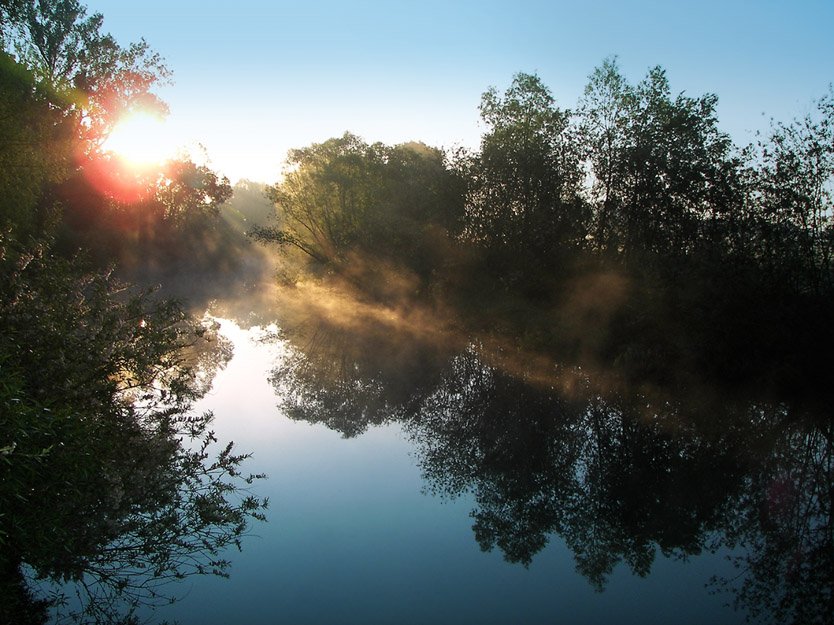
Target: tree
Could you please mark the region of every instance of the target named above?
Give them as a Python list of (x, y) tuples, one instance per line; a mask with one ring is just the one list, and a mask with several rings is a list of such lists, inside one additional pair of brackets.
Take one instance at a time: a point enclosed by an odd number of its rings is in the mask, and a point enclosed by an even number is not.
[(33, 236), (56, 219), (53, 203), (44, 200), (42, 190), (65, 179), (71, 173), (75, 132), (73, 121), (63, 115), (64, 99), (47, 85), (37, 83), (33, 75), (0, 50), (0, 138), (0, 186), (3, 190), (0, 200), (0, 230), (14, 229), (20, 237)]
[(596, 227), (592, 234), (595, 246), (615, 251), (621, 243), (617, 240), (623, 225), (611, 222), (622, 217), (619, 209), (625, 200), (624, 161), (628, 144), (628, 127), (636, 105), (633, 89), (620, 73), (615, 58), (608, 58), (591, 74), (578, 110), (580, 136), (585, 149), (584, 157), (590, 162), (593, 177), (590, 188), (591, 197), (596, 209), (595, 219)]
[(5, 20), (3, 41), (8, 51), (14, 53), (18, 60), (32, 71), (38, 80), (49, 85), (73, 103), (69, 110), (79, 114), (79, 132), (85, 141), (87, 152), (98, 148), (122, 115), (138, 106), (165, 111), (166, 107), (152, 92), (153, 88), (168, 81), (171, 75), (159, 55), (151, 51), (144, 39), (123, 49), (111, 35), (102, 32), (103, 16), (97, 13), (87, 17), (87, 9), (76, 0), (22, 0), (8, 5), (4, 12)]
[(615, 59), (608, 59), (592, 73), (579, 109), (579, 127), (585, 155), (592, 172), (596, 246), (629, 256), (646, 252), (667, 257), (687, 253), (693, 249), (707, 220), (725, 215), (736, 207), (741, 198), (736, 192), (739, 161), (733, 157), (729, 137), (718, 130), (716, 112), (717, 98), (712, 94), (693, 99), (681, 94), (673, 99), (666, 73), (659, 66), (651, 69), (645, 79), (635, 86), (630, 86), (621, 75)]
[(266, 189), (268, 196), (275, 204), (279, 225), (253, 229), (253, 236), (264, 242), (270, 242), (301, 252), (318, 267), (366, 278), (366, 285), (373, 289), (371, 282), (384, 279), (375, 274), (375, 267), (390, 266), (394, 272), (401, 270), (416, 273), (425, 280), (439, 263), (439, 251), (457, 230), (462, 207), (462, 186), (441, 151), (421, 144), (406, 144), (398, 146), (370, 145), (355, 135), (347, 133), (341, 137), (290, 152), (283, 181)]
[(0, 566), (3, 588), (24, 586), (24, 567), (40, 578), (77, 584), (91, 616), (106, 622), (120, 608), (167, 599), (163, 583), (191, 574), (227, 574), (229, 564), (222, 552), (227, 545), (239, 545), (251, 518), (260, 519), (266, 502), (241, 491), (258, 476), (243, 476), (238, 469), (247, 456), (234, 454), (230, 443), (212, 459), (211, 446), (216, 440), (208, 428), (211, 415), (190, 415), (191, 402), (207, 390), (215, 370), (230, 358), (230, 346), (217, 338), (211, 325), (190, 320), (175, 303), (154, 301), (146, 291), (132, 294), (108, 274), (81, 271), (77, 263), (52, 257), (46, 248), (27, 249), (3, 239), (0, 272), (4, 300), (0, 308), (0, 398), (7, 408), (0, 419), (0, 485)]
[(184, 153), (158, 166), (138, 168), (99, 148), (111, 128), (124, 115), (133, 110), (167, 110), (152, 91), (169, 78), (169, 72), (144, 41), (124, 49), (109, 35), (102, 32), (103, 17), (98, 14), (88, 18), (86, 11), (76, 0), (27, 0), (4, 9), (4, 45), (18, 57), (3, 56), (2, 78), (9, 88), (0, 104), (4, 122), (0, 120), (0, 162), (5, 166), (0, 181), (4, 186), (0, 224), (22, 240), (29, 236), (53, 236), (58, 242), (52, 249), (69, 255), (82, 246), (103, 267), (112, 262), (143, 262), (145, 267), (169, 264), (173, 259), (205, 257), (206, 239), (212, 237), (222, 204), (232, 196), (229, 180)]
[(536, 258), (536, 264), (553, 264), (551, 256), (576, 248), (584, 240), (587, 214), (579, 194), (581, 173), (573, 139), (568, 131), (570, 113), (557, 108), (549, 91), (536, 75), (518, 74), (502, 98), (494, 87), (483, 94), (480, 109), (487, 132), (482, 138), (480, 152), (472, 158), (467, 171), (470, 182), (466, 210), (466, 232), (469, 238), (500, 254), (500, 264), (519, 265), (518, 258)]
[(378, 164), (378, 159), (369, 146), (357, 136), (345, 133), (344, 137), (331, 139), (323, 143), (290, 151), (287, 160), (287, 171), (282, 182), (267, 189), (267, 195), (276, 206), (281, 223), (281, 228), (256, 229), (252, 232), (258, 239), (297, 249), (319, 264), (327, 265), (339, 259), (361, 236), (361, 225), (365, 219), (369, 201), (368, 195), (375, 186), (368, 183), (374, 166)]
[[(3, 95), (0, 99), (0, 160), (4, 171), (0, 178), (4, 191), (0, 224), (19, 238), (55, 233), (54, 229), (66, 204), (58, 196), (57, 185), (67, 187), (82, 181), (79, 170), (93, 183), (109, 183), (100, 191), (113, 195), (129, 186), (134, 196), (141, 185), (146, 194), (158, 183), (166, 186), (167, 213), (182, 213), (181, 206), (170, 206), (171, 201), (185, 201), (192, 210), (202, 200), (184, 196), (180, 189), (191, 179), (208, 188), (209, 194), (227, 182), (209, 180), (214, 173), (192, 164), (192, 172), (175, 172), (175, 179), (150, 177), (137, 181), (135, 175), (115, 166), (116, 162), (98, 150), (111, 129), (127, 111), (143, 108), (167, 109), (151, 91), (170, 76), (159, 56), (151, 51), (144, 41), (124, 49), (108, 34), (102, 34), (102, 15), (87, 17), (86, 9), (75, 0), (22, 0), (0, 6), (3, 50), (2, 67)], [(215, 209), (214, 199), (201, 203)]]
[(832, 275), (832, 256), (834, 252), (832, 221), (834, 178), (834, 90), (816, 103), (816, 111), (788, 124), (774, 124), (770, 136), (759, 144), (757, 173), (754, 184), (755, 215), (762, 220), (760, 229), (764, 234), (760, 254), (765, 266), (777, 271), (799, 291), (817, 294), (830, 291), (834, 283)]
[(149, 191), (149, 203), (156, 207), (156, 212), (161, 212), (164, 219), (180, 226), (186, 225), (191, 221), (198, 221), (202, 218), (216, 219), (219, 215), (220, 208), (233, 194), (228, 178), (219, 176), (207, 166), (199, 165), (188, 159), (171, 159), (165, 165)]

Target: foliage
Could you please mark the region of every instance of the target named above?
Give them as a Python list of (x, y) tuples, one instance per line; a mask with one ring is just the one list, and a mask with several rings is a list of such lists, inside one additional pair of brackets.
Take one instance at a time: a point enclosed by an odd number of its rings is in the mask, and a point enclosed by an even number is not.
[(631, 86), (621, 75), (615, 59), (607, 59), (591, 76), (578, 112), (582, 150), (589, 164), (592, 182), (591, 192), (596, 220), (593, 236), (597, 248), (627, 255), (652, 253), (668, 255), (687, 254), (702, 233), (702, 226), (731, 210), (739, 198), (736, 194), (739, 163), (733, 155), (728, 136), (718, 130), (716, 113), (717, 98), (713, 95), (692, 98), (681, 94), (673, 99), (665, 72), (659, 67), (653, 68), (639, 85)]
[(64, 99), (47, 85), (36, 82), (31, 72), (18, 64), (4, 52), (0, 51), (0, 133), (3, 139), (0, 143), (0, 184), (4, 192), (0, 196), (0, 229), (5, 230), (13, 227), (23, 236), (31, 236), (55, 220), (54, 204), (42, 197), (42, 190), (47, 186), (64, 180), (71, 172), (75, 131), (74, 120), (63, 113)]
[(436, 266), (438, 247), (456, 231), (460, 211), (460, 186), (454, 174), (446, 167), (444, 155), (440, 151), (421, 144), (407, 144), (391, 147), (380, 144), (369, 145), (354, 135), (346, 134), (342, 137), (290, 152), (284, 179), (267, 190), (269, 198), (276, 204), (280, 225), (253, 229), (254, 238), (297, 250), (321, 267), (342, 270), (355, 270), (358, 274), (375, 263), (388, 261), (425, 276)]
[[(60, 235), (59, 249), (72, 253), (79, 247), (96, 251), (96, 258), (104, 267), (110, 261), (134, 259), (165, 250), (169, 252), (189, 238), (196, 239), (218, 218), (220, 206), (231, 197), (230, 181), (187, 156), (173, 158), (162, 166), (138, 169), (99, 149), (110, 130), (128, 112), (139, 109), (164, 111), (165, 106), (152, 91), (170, 77), (160, 57), (151, 51), (144, 41), (122, 49), (111, 36), (102, 32), (102, 15), (87, 16), (86, 9), (75, 0), (28, 0), (3, 5), (3, 46), (14, 55), (2, 54), (2, 79), (4, 83), (1, 132), (4, 140), (0, 155), (4, 173), (0, 179), (4, 189), (0, 225), (20, 240), (46, 233)], [(194, 254), (195, 249), (186, 249), (184, 255)]]
[(80, 122), (79, 130), (87, 145), (87, 151), (100, 146), (110, 130), (126, 112), (138, 106), (165, 110), (165, 105), (151, 92), (154, 87), (167, 81), (171, 75), (159, 55), (151, 51), (146, 42), (140, 41), (123, 49), (111, 35), (102, 32), (103, 16), (97, 13), (88, 17), (86, 8), (76, 0), (24, 0), (4, 7), (4, 26), (3, 41), (8, 51), (14, 53), (18, 61), (33, 71), (38, 81), (49, 85), (74, 103), (69, 110), (78, 115)]
[(162, 175), (153, 188), (154, 194), (151, 202), (158, 207), (156, 211), (161, 211), (165, 219), (180, 223), (203, 216), (215, 218), (219, 215), (220, 206), (232, 196), (232, 190), (227, 178), (219, 176), (205, 165), (199, 165), (187, 160), (172, 160), (165, 164)]
[(469, 185), (466, 209), (467, 235), (498, 255), (496, 262), (507, 266), (509, 271), (518, 270), (518, 260), (552, 266), (556, 254), (564, 248), (573, 249), (583, 240), (586, 231), (587, 209), (580, 196), (581, 173), (573, 139), (569, 130), (570, 113), (557, 108), (549, 91), (537, 76), (518, 73), (502, 98), (493, 87), (483, 95), (480, 110), (487, 131), (482, 138), (480, 152), (472, 158), (467, 171)]
[(5, 87), (0, 105), (2, 113), (0, 161), (4, 166), (0, 181), (4, 190), (0, 225), (20, 241), (45, 234), (57, 237), (56, 251), (70, 256), (79, 248), (91, 251), (89, 256), (103, 268), (115, 260), (123, 271), (143, 265), (147, 258), (157, 267), (180, 259), (204, 256), (205, 241), (213, 239), (221, 205), (232, 196), (229, 180), (184, 154), (158, 166), (139, 168), (98, 149), (114, 125), (130, 111), (152, 109), (163, 112), (166, 107), (153, 92), (171, 76), (158, 54), (152, 52), (144, 41), (124, 48), (102, 30), (103, 18), (99, 13), (88, 17), (86, 9), (76, 0), (28, 0), (3, 5), (3, 45), (14, 56), (2, 53), (2, 78)]
[(777, 279), (791, 283), (797, 290), (818, 295), (832, 290), (832, 257), (834, 250), (832, 211), (834, 184), (834, 90), (816, 103), (816, 111), (788, 124), (775, 123), (770, 136), (759, 143), (757, 156), (760, 162), (755, 180), (756, 194), (753, 200), (758, 221), (758, 250), (764, 266)]
[(173, 302), (154, 302), (148, 292), (131, 294), (108, 274), (82, 272), (77, 263), (51, 257), (45, 247), (26, 249), (4, 240), (0, 276), (5, 297), (0, 312), (3, 401), (15, 410), (4, 411), (1, 431), (4, 441), (1, 531), (4, 584), (18, 584), (12, 573), (24, 565), (38, 577), (77, 584), (84, 591), (89, 615), (103, 621), (124, 602), (128, 607), (165, 598), (163, 583), (194, 573), (226, 574), (229, 564), (221, 552), (228, 545), (239, 545), (250, 518), (262, 519), (265, 502), (240, 491), (258, 476), (243, 476), (238, 469), (246, 456), (234, 454), (229, 444), (213, 460), (210, 445), (217, 441), (207, 427), (211, 417), (189, 415), (190, 404), (206, 390), (215, 369), (231, 357), (228, 346), (214, 336), (212, 327), (192, 321)]

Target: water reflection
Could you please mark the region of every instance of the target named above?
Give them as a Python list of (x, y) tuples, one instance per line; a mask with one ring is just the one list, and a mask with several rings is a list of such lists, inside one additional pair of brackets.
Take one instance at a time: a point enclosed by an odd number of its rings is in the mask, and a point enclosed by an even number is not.
[(365, 431), (369, 426), (410, 419), (409, 415), (417, 410), (417, 404), (436, 387), (456, 344), (454, 334), (418, 315), (413, 316), (362, 304), (345, 296), (312, 289), (283, 302), (283, 317), (279, 322), (281, 330), (272, 338), (288, 341), (292, 347), (287, 357), (279, 361), (270, 377), (284, 414), (292, 419), (323, 424), (347, 437), (353, 437)]
[(397, 421), (415, 444), (426, 491), (451, 499), (467, 493), (475, 500), (473, 532), (482, 550), (500, 549), (507, 561), (528, 566), (553, 536), (559, 536), (573, 552), (577, 571), (601, 591), (617, 563), (625, 563), (636, 576), (648, 575), (658, 553), (678, 560), (727, 547), (735, 549), (739, 577), (712, 579), (713, 591), (730, 593), (735, 605), (758, 618), (780, 622), (832, 622), (834, 562), (832, 514), (832, 421), (788, 405), (745, 398), (726, 399), (704, 389), (630, 388), (618, 383), (616, 372), (588, 372), (477, 337), (463, 337), (408, 311), (384, 311), (337, 306), (340, 315), (320, 314), (306, 304), (304, 316), (283, 318), (281, 338), (290, 344), (289, 356), (277, 364), (270, 379), (288, 417), (323, 424), (349, 438), (372, 426)]

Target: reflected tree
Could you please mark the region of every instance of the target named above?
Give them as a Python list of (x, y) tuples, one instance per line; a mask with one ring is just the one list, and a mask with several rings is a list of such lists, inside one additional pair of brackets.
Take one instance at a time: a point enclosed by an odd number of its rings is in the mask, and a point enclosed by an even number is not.
[(473, 533), (482, 550), (500, 549), (507, 561), (527, 565), (557, 536), (573, 551), (577, 570), (600, 592), (617, 566), (623, 564), (636, 575), (648, 576), (658, 556), (684, 560), (724, 548), (735, 549), (741, 574), (737, 580), (715, 580), (716, 587), (733, 590), (738, 607), (757, 617), (771, 616), (778, 622), (826, 622), (831, 592), (831, 430), (827, 418), (752, 396), (728, 396), (702, 386), (663, 387), (649, 382), (634, 384), (634, 371), (595, 374), (507, 346), (447, 333), (441, 341), (426, 341), (425, 334), (404, 332), (401, 323), (383, 322), (383, 309), (349, 299), (332, 299), (323, 306), (324, 292), (315, 292), (321, 315), (309, 314), (316, 306), (300, 306), (308, 315), (283, 337), (291, 349), (274, 371), (273, 382), (288, 415), (355, 436), (376, 425), (398, 421), (413, 440), (426, 491), (444, 497), (472, 496)]
[(411, 418), (414, 403), (433, 386), (455, 342), (453, 335), (444, 331), (430, 318), (424, 317), (416, 310), (407, 311), (359, 301), (341, 291), (299, 287), (291, 290), (291, 296), (282, 298), (283, 319), (277, 339), (284, 341), (288, 348), (287, 355), (277, 363), (270, 376), (282, 409), (290, 418), (323, 424), (349, 438), (362, 433), (370, 426)]
[(207, 390), (215, 371), (231, 358), (230, 345), (216, 337), (216, 328), (189, 318), (174, 302), (155, 301), (149, 293), (129, 291), (110, 275), (84, 270), (77, 261), (65, 261), (50, 254), (48, 248), (28, 249), (6, 239), (0, 240), (0, 281), (6, 298), (0, 306), (0, 438), (0, 592), (18, 596), (18, 604), (4, 602), (0, 620), (14, 622), (29, 610), (19, 589), (29, 588), (33, 578), (74, 585), (86, 616), (97, 622), (111, 622), (123, 609), (129, 613), (140, 603), (159, 604), (171, 599), (165, 584), (191, 574), (228, 574), (225, 547), (238, 545), (252, 519), (262, 519), (265, 502), (245, 491), (256, 477), (240, 473), (246, 456), (234, 453), (231, 444), (215, 451), (216, 440), (208, 427), (212, 416), (190, 414), (191, 404)]
[(756, 471), (750, 473), (741, 506), (726, 528), (726, 539), (730, 544), (743, 546), (746, 555), (734, 558), (739, 574), (735, 579), (713, 579), (716, 587), (733, 591), (735, 604), (763, 622), (782, 623), (834, 623), (834, 519), (832, 515), (832, 481), (834, 474), (834, 441), (831, 424), (816, 425), (800, 422), (785, 424), (773, 442), (770, 453), (761, 459)]
[(475, 534), (483, 549), (500, 548), (508, 561), (529, 564), (551, 534), (560, 534), (576, 554), (577, 568), (600, 590), (616, 563), (624, 560), (636, 574), (647, 575), (656, 552), (685, 556), (699, 553), (721, 520), (723, 507), (738, 485), (740, 470), (731, 452), (739, 445), (722, 440), (709, 440), (680, 428), (678, 413), (671, 407), (646, 415), (645, 396), (627, 400), (612, 394), (603, 398), (589, 391), (561, 393), (554, 387), (541, 386), (518, 379), (482, 362), (474, 349), (453, 360), (439, 387), (420, 405), (420, 414), (409, 426), (417, 442), (424, 476), (431, 490), (454, 496), (471, 490), (479, 507), (473, 513)]
[(419, 462), (430, 491), (452, 497), (472, 491), (480, 508), (473, 513), (475, 536), (484, 550), (499, 546), (508, 561), (529, 564), (533, 556), (545, 546), (549, 534), (556, 529), (561, 513), (558, 507), (576, 489), (571, 469), (577, 447), (572, 443), (582, 405), (552, 395), (545, 390), (518, 383), (513, 378), (482, 362), (473, 347), (452, 359), (435, 390), (423, 400), (417, 416), (409, 425), (409, 432), (418, 445)]

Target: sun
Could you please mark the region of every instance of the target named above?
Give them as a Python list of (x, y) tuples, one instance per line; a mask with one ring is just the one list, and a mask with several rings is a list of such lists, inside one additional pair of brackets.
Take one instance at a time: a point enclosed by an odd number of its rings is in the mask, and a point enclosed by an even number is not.
[(164, 118), (158, 115), (143, 111), (137, 111), (127, 115), (117, 123), (102, 146), (103, 150), (120, 157), (136, 167), (146, 167), (156, 165), (173, 156), (176, 150), (176, 146)]

